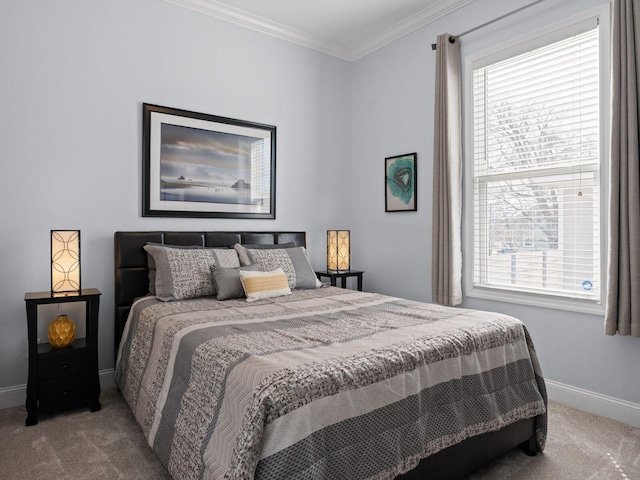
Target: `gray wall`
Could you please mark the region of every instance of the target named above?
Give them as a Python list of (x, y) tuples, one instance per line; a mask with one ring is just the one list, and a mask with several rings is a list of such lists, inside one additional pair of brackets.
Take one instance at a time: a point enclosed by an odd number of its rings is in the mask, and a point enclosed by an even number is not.
[[(440, 33), (458, 34), (531, 2), (500, 0), (477, 0), (471, 4), (385, 47), (354, 63), (352, 71), (352, 177), (359, 179), (351, 193), (353, 212), (351, 225), (354, 264), (366, 270), (365, 284), (368, 289), (422, 301), (431, 301), (431, 201), (433, 130), (433, 95), (435, 80), (435, 54), (430, 47)], [(640, 341), (634, 338), (604, 336), (603, 317), (476, 299), (466, 299), (464, 307), (503, 312), (522, 319), (532, 334), (546, 378), (558, 382), (640, 404), (637, 368), (640, 363)], [(540, 5), (462, 38), (461, 44), (463, 57), (602, 4), (602, 0), (547, 0)], [(414, 151), (418, 152), (418, 211), (409, 213), (384, 213), (383, 164), (385, 157)]]
[[(0, 158), (2, 174), (0, 200), (2, 273), (0, 277), (1, 332), (0, 339), (0, 389), (27, 383), (27, 349), (24, 293), (50, 289), (49, 235), (51, 229), (82, 229), (82, 283), (103, 291), (100, 314), (99, 369), (113, 368), (113, 232), (119, 230), (235, 230), (306, 229), (313, 263), (321, 267), (324, 263), (326, 229), (347, 226), (347, 213), (339, 194), (349, 186), (350, 135), (349, 130), (350, 64), (159, 0), (120, 0), (98, 1), (72, 0), (3, 0), (0, 4)], [(141, 218), (141, 106), (143, 102), (277, 125), (277, 185), (276, 220), (163, 219)], [(42, 314), (45, 321), (53, 318), (56, 312)]]

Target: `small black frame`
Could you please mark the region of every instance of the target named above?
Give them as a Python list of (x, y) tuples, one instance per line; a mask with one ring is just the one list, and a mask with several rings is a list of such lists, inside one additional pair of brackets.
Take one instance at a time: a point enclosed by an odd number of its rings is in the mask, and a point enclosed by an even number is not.
[(417, 153), (409, 153), (385, 158), (385, 212), (417, 211)]

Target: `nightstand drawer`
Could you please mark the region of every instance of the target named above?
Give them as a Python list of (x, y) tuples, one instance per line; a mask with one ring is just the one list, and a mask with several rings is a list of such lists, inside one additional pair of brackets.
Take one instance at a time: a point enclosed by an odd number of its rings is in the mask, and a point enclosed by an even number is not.
[(38, 360), (38, 382), (50, 380), (70, 378), (84, 374), (89, 372), (89, 358), (88, 351), (76, 351), (69, 355), (62, 355)]
[(83, 402), (88, 400), (88, 379), (84, 379), (71, 382), (58, 383), (39, 387), (38, 392), (39, 408), (45, 408), (68, 404), (73, 404)]

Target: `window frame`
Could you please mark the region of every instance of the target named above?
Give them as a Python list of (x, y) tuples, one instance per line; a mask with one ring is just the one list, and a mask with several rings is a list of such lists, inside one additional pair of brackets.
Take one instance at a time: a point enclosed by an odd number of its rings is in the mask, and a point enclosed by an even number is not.
[[(464, 57), (463, 67), (464, 161), (465, 170), (464, 179), (464, 199), (463, 244), (464, 248), (463, 277), (465, 297), (476, 298), (602, 315), (604, 314), (606, 295), (608, 205), (609, 190), (608, 185), (609, 172), (610, 128), (610, 67), (611, 27), (610, 4), (606, 4), (572, 17), (555, 23), (513, 39), (502, 39), (500, 44)], [(560, 295), (532, 293), (510, 289), (474, 285), (474, 189), (473, 70), (477, 69), (544, 46), (585, 31), (593, 27), (597, 20), (599, 29), (600, 123), (600, 301), (596, 303), (592, 300), (570, 298)]]

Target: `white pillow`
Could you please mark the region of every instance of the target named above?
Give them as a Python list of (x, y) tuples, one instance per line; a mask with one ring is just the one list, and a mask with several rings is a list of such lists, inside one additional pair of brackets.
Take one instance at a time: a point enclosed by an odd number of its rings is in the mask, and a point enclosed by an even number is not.
[(239, 270), (240, 277), (245, 294), (247, 298), (247, 302), (252, 302), (258, 300), (288, 295), (292, 293), (286, 276), (281, 267), (274, 270), (265, 272), (261, 271), (247, 271)]

